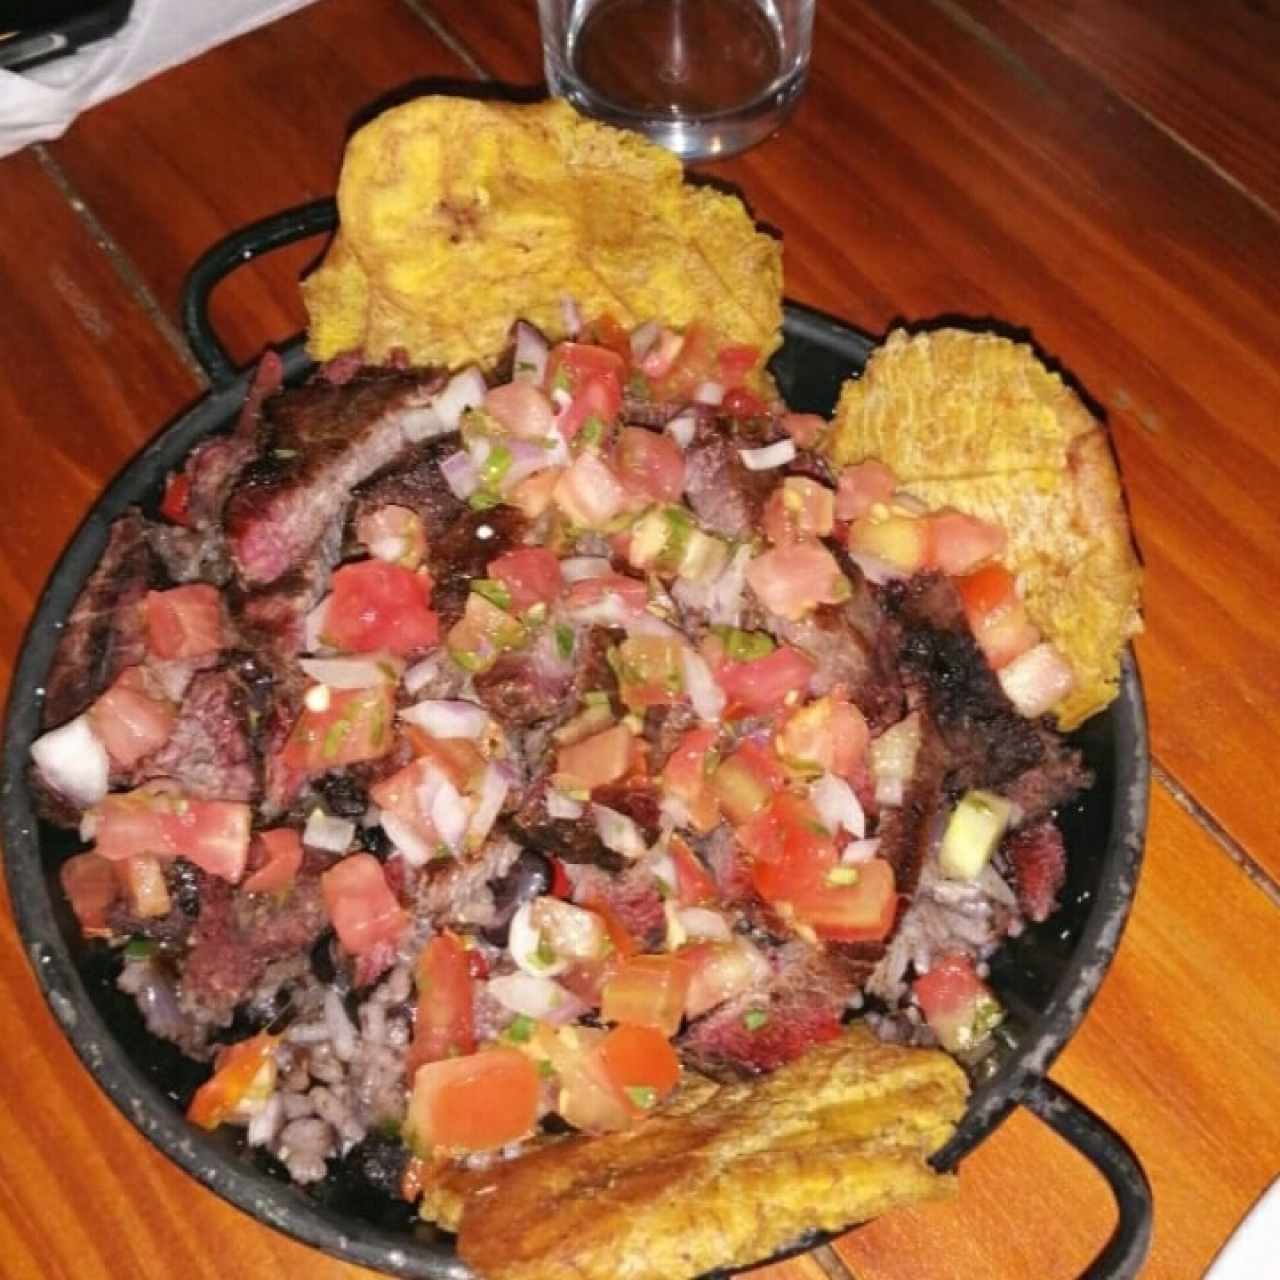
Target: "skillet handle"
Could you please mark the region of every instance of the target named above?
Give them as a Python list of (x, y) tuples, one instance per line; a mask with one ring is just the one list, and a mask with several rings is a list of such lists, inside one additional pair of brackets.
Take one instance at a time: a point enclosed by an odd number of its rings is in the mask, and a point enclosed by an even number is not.
[(192, 352), (216, 389), (226, 385), (236, 378), (238, 372), (214, 330), (207, 308), (214, 287), (235, 269), (259, 255), (315, 235), (333, 231), (337, 224), (336, 202), (329, 197), (289, 209), (249, 225), (216, 243), (200, 257), (190, 270), (183, 284), (180, 306), (182, 327)]
[(1132, 1280), (1137, 1276), (1150, 1248), (1153, 1219), (1152, 1193), (1146, 1174), (1134, 1153), (1116, 1132), (1067, 1092), (1046, 1078), (1036, 1079), (1021, 1096), (1020, 1102), (1088, 1159), (1101, 1172), (1111, 1188), (1118, 1210), (1118, 1223), (1108, 1243), (1080, 1276), (1080, 1280)]

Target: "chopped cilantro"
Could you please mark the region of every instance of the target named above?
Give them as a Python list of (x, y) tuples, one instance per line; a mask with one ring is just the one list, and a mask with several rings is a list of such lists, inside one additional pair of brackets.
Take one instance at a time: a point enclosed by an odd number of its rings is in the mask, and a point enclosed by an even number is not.
[(144, 960), (150, 957), (155, 951), (155, 942), (143, 937), (132, 937), (125, 948), (125, 957), (130, 960)]
[(558, 654), (563, 660), (567, 660), (572, 656), (574, 649), (574, 634), (572, 628), (566, 624), (556, 624), (555, 635)]
[(605, 424), (597, 415), (591, 415), (585, 422), (581, 430), (580, 437), (585, 445), (594, 446), (599, 445), (603, 438), (605, 431)]
[(775, 644), (771, 636), (765, 631), (749, 631), (727, 626), (718, 626), (712, 629), (724, 644), (726, 656), (734, 661), (749, 661), (766, 656), (774, 650)]
[(483, 489), (477, 489), (468, 499), (468, 506), (475, 511), (481, 511), (491, 509), (502, 501), (498, 495)]
[(527, 1015), (519, 1014), (508, 1024), (504, 1031), (504, 1037), (515, 1043), (525, 1043), (529, 1041), (533, 1033), (535, 1026), (534, 1020)]
[(539, 1076), (544, 1079), (551, 1078), (554, 1074), (554, 1070), (550, 1059), (537, 1059), (536, 1065)]
[(506, 610), (511, 606), (511, 595), (509, 589), (501, 582), (495, 579), (485, 578), (473, 578), (470, 583), (470, 589), (500, 609)]
[(632, 1085), (626, 1087), (625, 1092), (633, 1105), (644, 1110), (650, 1110), (657, 1104), (658, 1096), (656, 1088), (649, 1086)]
[(742, 1021), (747, 1030), (753, 1031), (760, 1030), (768, 1021), (768, 1013), (761, 1009), (750, 1009), (743, 1014)]

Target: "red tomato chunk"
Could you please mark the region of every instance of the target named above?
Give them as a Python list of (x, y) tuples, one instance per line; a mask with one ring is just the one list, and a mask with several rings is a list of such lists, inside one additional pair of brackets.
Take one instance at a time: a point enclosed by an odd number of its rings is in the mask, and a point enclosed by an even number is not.
[(165, 591), (148, 592), (144, 604), (148, 650), (162, 660), (204, 657), (221, 649), (224, 642), (221, 599), (217, 588), (204, 584), (196, 584)]
[(346, 950), (357, 956), (380, 944), (397, 942), (407, 925), (406, 917), (388, 886), (381, 864), (371, 853), (357, 853), (344, 858), (321, 876), (321, 886), (328, 915), (341, 943)]
[(429, 609), (432, 581), (427, 574), (375, 559), (341, 567), (334, 573), (324, 626), (324, 638), (336, 648), (350, 652), (388, 652), (403, 656), (436, 644), (439, 638), (439, 616)]

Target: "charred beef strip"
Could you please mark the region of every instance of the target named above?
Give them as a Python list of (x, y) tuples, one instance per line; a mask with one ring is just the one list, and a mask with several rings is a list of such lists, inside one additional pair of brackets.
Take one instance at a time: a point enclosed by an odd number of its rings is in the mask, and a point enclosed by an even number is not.
[(736, 539), (749, 538), (760, 531), (765, 503), (778, 479), (772, 472), (748, 470), (739, 455), (740, 444), (725, 422), (700, 420), (693, 439), (685, 453), (685, 497), (701, 524), (712, 532)]
[(200, 799), (214, 799), (245, 802), (253, 800), (259, 789), (256, 754), (253, 745), (249, 712), (250, 704), (246, 692), (232, 671), (224, 669), (199, 673), (193, 678), (179, 709), (178, 718), (168, 742), (142, 763), (139, 780), (164, 777), (178, 781), (186, 793)]
[(322, 381), (274, 395), (264, 405), (259, 457), (245, 469), (225, 509), (224, 526), (234, 563), (243, 582), (251, 586), (268, 585), (302, 562), (327, 528), (345, 509), (356, 486), (402, 457), (408, 446), (407, 430), (418, 436), (438, 425), (428, 401), (441, 379), (414, 372), (369, 369), (341, 388)]
[(145, 624), (141, 604), (148, 590), (164, 584), (160, 569), (147, 543), (145, 519), (135, 510), (128, 511), (111, 525), (107, 545), (99, 562), (80, 593), (64, 627), (46, 682), (43, 722), (47, 728), (62, 724), (81, 712), (110, 685), (124, 668), (142, 663), (146, 655)]
[(422, 520), (429, 541), (439, 538), (460, 518), (469, 511), (468, 505), (456, 497), (449, 488), (440, 469), (440, 463), (461, 448), (460, 434), (453, 432), (425, 441), (413, 451), (407, 463), (369, 480), (357, 489), (352, 514), (353, 521), (388, 504), (405, 507), (417, 513)]
[(486, 577), (487, 565), (494, 559), (521, 544), (529, 531), (529, 522), (516, 508), (503, 505), (490, 510), (477, 512), (467, 510), (450, 524), (447, 530), (434, 537), (429, 533), (428, 565), (433, 581), (432, 607), (439, 613), (442, 630), (450, 628), (462, 615), (470, 589), (470, 579)]

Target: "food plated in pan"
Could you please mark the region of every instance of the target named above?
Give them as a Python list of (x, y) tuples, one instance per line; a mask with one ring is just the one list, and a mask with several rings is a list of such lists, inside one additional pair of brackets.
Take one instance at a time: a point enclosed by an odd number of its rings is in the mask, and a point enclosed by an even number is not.
[[(153, 1029), (216, 1066), (189, 1106), (198, 1124), (235, 1124), (300, 1182), (319, 1182), (337, 1160), (458, 1231), (467, 1258), (469, 1200), (509, 1177), (514, 1204), (544, 1174), (588, 1189), (603, 1160), (643, 1187), (697, 1144), (705, 1237), (685, 1227), (688, 1272), (760, 1257), (806, 1231), (857, 1219), (895, 1202), (898, 1188), (944, 1190), (925, 1162), (963, 1109), (964, 1075), (931, 1045), (980, 1057), (1000, 1016), (982, 969), (1000, 938), (1049, 913), (1066, 867), (1053, 812), (1088, 784), (1087, 771), (1045, 718), (1091, 680), (1073, 641), (1018, 582), (1019, 507), (991, 497), (979, 518), (956, 495), (934, 505), (879, 460), (858, 452), (856, 404), (835, 425), (785, 412), (762, 366), (769, 349), (697, 318), (629, 312), (614, 315), (559, 298), (550, 319), (517, 325), (484, 368), (424, 368), (430, 353), (333, 351), (307, 386), (283, 389), (268, 358), (234, 432), (202, 444), (173, 476), (157, 516), (125, 515), (73, 614), (50, 680), (35, 775), (50, 817), (77, 820), (90, 847), (64, 865), (63, 878), (82, 925), (123, 947), (121, 982), (137, 995)], [(1113, 473), (1074, 465), (1101, 435), (1074, 415), (1034, 468), (1057, 471), (1068, 524), (1089, 547), (1123, 519)], [(850, 1148), (830, 1150), (822, 1214), (804, 1193), (769, 1222), (728, 1239), (713, 1210), (826, 1148), (814, 1114), (848, 1115)], [(833, 1171), (855, 1157), (874, 1119), (886, 1158), (876, 1192)], [(997, 398), (1016, 405), (1033, 355), (1005, 342)], [(889, 1108), (858, 1082), (918, 1071), (934, 1083), (925, 1098), (888, 1084)], [(1117, 647), (1137, 615), (1131, 559), (1116, 588)], [(922, 340), (901, 338), (871, 366), (881, 385)], [(724, 1155), (727, 1132), (759, 1146), (755, 1164)], [(780, 1090), (801, 1098), (793, 1130), (778, 1123)], [(641, 1224), (661, 1199), (622, 1199)], [(842, 1029), (854, 1014), (893, 1046)], [(553, 1264), (532, 1243), (521, 1276)], [(805, 1083), (827, 1062), (833, 1094)], [(996, 340), (934, 334), (955, 349)], [(461, 226), (484, 230), (483, 200)]]

